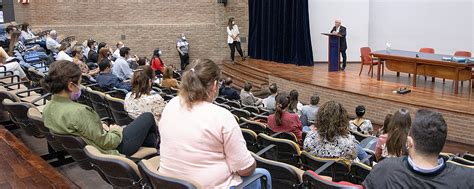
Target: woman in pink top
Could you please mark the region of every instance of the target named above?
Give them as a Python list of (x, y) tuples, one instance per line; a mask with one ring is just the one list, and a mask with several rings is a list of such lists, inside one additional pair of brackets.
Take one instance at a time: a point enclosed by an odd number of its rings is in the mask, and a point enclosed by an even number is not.
[(411, 126), (411, 119), (410, 115), (408, 111), (404, 109), (400, 109), (391, 117), (389, 123), (387, 120), (388, 115), (385, 120), (382, 135), (380, 135), (376, 145), (375, 154), (377, 160), (379, 161), (387, 157), (399, 157), (407, 154), (407, 151), (405, 147), (406, 141), (407, 135), (408, 137), (408, 132)]
[(158, 170), (159, 174), (188, 178), (200, 184), (205, 188), (229, 188), (237, 185), (255, 172), (263, 173), (270, 176), (267, 170), (256, 169), (256, 163), (247, 148), (239, 126), (231, 113), (227, 110), (211, 103), (218, 94), (218, 82), (221, 72), (218, 66), (210, 60), (204, 59), (193, 62), (183, 76), (178, 95), (169, 102), (164, 109), (159, 124), (159, 130), (161, 139), (160, 150), (160, 165)]
[(299, 144), (302, 145), (302, 124), (297, 114), (288, 112), (288, 108), (290, 99), (286, 93), (281, 93), (276, 96), (276, 112), (268, 117), (268, 124), (272, 130), (272, 131), (277, 132), (292, 132), (297, 138)]

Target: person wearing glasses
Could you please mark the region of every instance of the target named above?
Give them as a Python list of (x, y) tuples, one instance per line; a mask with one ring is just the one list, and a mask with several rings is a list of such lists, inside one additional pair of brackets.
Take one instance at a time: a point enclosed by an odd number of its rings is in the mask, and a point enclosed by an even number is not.
[(102, 122), (99, 116), (91, 107), (75, 102), (81, 95), (82, 89), (81, 84), (82, 74), (78, 65), (64, 60), (51, 63), (49, 73), (42, 83), (44, 88), (53, 94), (51, 100), (46, 105), (43, 111), (44, 125), (56, 134), (80, 136), (88, 145), (96, 147), (101, 152), (106, 154), (119, 155), (128, 157), (137, 152), (140, 147), (156, 147), (158, 140), (157, 128), (153, 114), (148, 112), (142, 114), (127, 126), (123, 127), (113, 124), (108, 126)]

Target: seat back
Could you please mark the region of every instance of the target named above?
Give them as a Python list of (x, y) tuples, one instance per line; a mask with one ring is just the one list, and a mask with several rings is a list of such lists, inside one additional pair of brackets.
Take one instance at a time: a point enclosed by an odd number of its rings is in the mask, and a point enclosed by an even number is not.
[(224, 98), (219, 96), (219, 97), (216, 98), (215, 101), (216, 102), (220, 104), (225, 103), (228, 101)]
[(241, 128), (242, 133), (244, 138), (246, 142), (247, 148), (248, 150), (254, 152), (258, 152), (259, 149), (257, 141), (257, 135), (254, 131), (247, 129)]
[(2, 121), (9, 121), (10, 119), (10, 114), (6, 110), (2, 103), (4, 99), (9, 99), (14, 102), (20, 102), (21, 100), (15, 95), (7, 91), (0, 91), (0, 118), (2, 118), (1, 122)]
[(128, 112), (125, 111), (124, 106), (124, 100), (112, 97), (110, 95), (106, 95), (105, 98), (108, 104), (108, 106), (110, 109), (110, 111), (114, 120), (117, 125), (122, 125), (120, 126), (127, 125), (133, 121), (130, 117), (129, 118)]
[(49, 129), (44, 126), (44, 122), (43, 121), (41, 112), (35, 107), (30, 107), (27, 113), (27, 117), (29, 118), (31, 122), (35, 127), (39, 129), (40, 132), (44, 135), (47, 140), (48, 144), (56, 151), (63, 151), (64, 149), (61, 144), (61, 143), (57, 141), (51, 133)]
[(145, 181), (147, 185), (151, 186), (152, 188), (156, 188), (179, 189), (193, 189), (202, 188), (199, 184), (194, 182), (189, 179), (180, 178), (168, 176), (166, 176), (158, 174), (158, 166), (153, 164), (151, 161), (144, 159), (138, 163), (139, 170)]
[(431, 48), (421, 48), (420, 47), (419, 52), (426, 53), (434, 54), (435, 53), (435, 49)]
[(298, 143), (298, 140), (295, 134), (291, 132), (278, 132), (274, 134), (271, 136), (275, 138), (286, 139), (292, 141), (296, 143)]
[(332, 177), (333, 181), (339, 181), (348, 180), (347, 175), (349, 171), (348, 167), (344, 161), (338, 158), (322, 158), (316, 157), (309, 153), (310, 152), (303, 151), (301, 154), (301, 161), (304, 169), (307, 170), (316, 170), (328, 162), (333, 161), (335, 161), (335, 163), (331, 165), (331, 167), (319, 173), (321, 175), (328, 176)]
[(350, 172), (349, 176), (351, 183), (360, 184), (363, 182), (368, 175), (372, 169), (372, 168), (362, 163), (358, 162), (352, 162), (350, 169)]
[(241, 118), (240, 121), (242, 122), (241, 127), (242, 128), (250, 129), (251, 130), (258, 134), (263, 133), (270, 134), (271, 132), (269, 131), (271, 131), (265, 124), (253, 121), (243, 118)]
[(243, 106), (243, 107), (242, 109), (254, 114), (259, 114), (260, 112), (258, 108), (253, 106)]
[(249, 119), (251, 115), (252, 114), (248, 111), (241, 109), (233, 107), (232, 107), (230, 111), (232, 111), (230, 112), (240, 118), (242, 118)]
[(474, 161), (470, 161), (466, 159), (459, 157), (455, 156), (450, 160), (456, 162), (457, 162), (457, 163), (469, 166), (474, 166)]
[(84, 146), (85, 155), (89, 158), (91, 162), (94, 167), (98, 168), (114, 188), (142, 188), (140, 183), (141, 177), (137, 165), (131, 160), (127, 158), (121, 156), (115, 155), (103, 154), (96, 148), (90, 145)]
[(269, 159), (286, 163), (290, 164), (294, 166), (300, 166), (300, 157), (301, 151), (299, 147), (295, 142), (285, 139), (274, 138), (263, 133), (259, 133), (257, 138), (257, 142), (261, 148), (263, 148), (273, 144), (276, 146), (272, 148), (262, 155), (262, 157)]
[(86, 88), (86, 92), (87, 91), (91, 101), (92, 105), (92, 106), (96, 112), (97, 112), (101, 119), (102, 118), (107, 118), (105, 117), (111, 118), (111, 116), (109, 115), (107, 102), (105, 102), (105, 94), (101, 92), (93, 90), (90, 88)]
[(345, 182), (334, 182), (322, 177), (311, 170), (307, 170), (303, 175), (303, 181), (305, 185), (308, 189), (362, 189), (364, 188), (360, 185), (356, 185), (351, 183)]
[(467, 57), (471, 57), (471, 55), (472, 57), (471, 52), (467, 51), (456, 51), (454, 54), (454, 56)]
[(219, 103), (215, 104), (217, 105), (228, 110), (231, 110), (231, 107), (225, 104)]
[(301, 188), (302, 184), (302, 177), (303, 171), (297, 167), (284, 163), (276, 161), (269, 160), (259, 156), (254, 153), (251, 153), (257, 163), (257, 167), (266, 169), (270, 172), (271, 176), (272, 184), (272, 188), (281, 189), (297, 188)]
[(6, 110), (10, 113), (12, 120), (15, 124), (25, 130), (28, 135), (33, 136), (39, 138), (43, 138), (44, 136), (36, 126), (32, 124), (30, 120), (27, 115), (28, 109), (36, 106), (33, 105), (33, 104), (25, 102), (14, 102), (9, 99), (4, 99), (2, 103), (5, 109)]
[(462, 158), (463, 158), (470, 161), (474, 161), (474, 155), (469, 153), (464, 153), (466, 154), (463, 154)]
[(365, 139), (369, 137), (371, 137), (371, 135), (366, 135), (361, 133), (357, 131), (350, 130), (350, 133), (355, 137), (357, 141), (361, 142)]
[(228, 105), (231, 107), (239, 109), (241, 108), (240, 102), (236, 101), (232, 101), (230, 100), (224, 103)]
[(30, 81), (31, 79), (32, 85), (33, 87), (37, 87), (40, 86), (40, 82), (45, 78), (45, 75), (39, 71), (33, 68), (29, 69), (28, 70), (28, 74), (30, 77)]
[(63, 135), (52, 133), (51, 133), (53, 136), (71, 156), (78, 164), (82, 169), (86, 170), (90, 170), (94, 167), (90, 164), (90, 160), (86, 155), (84, 151), (84, 147), (87, 145), (83, 139), (78, 136), (68, 135)]
[(361, 63), (364, 64), (371, 64), (372, 60), (372, 58), (370, 54), (371, 52), (371, 48), (369, 47), (361, 47), (360, 50), (361, 56), (360, 54), (361, 59)]

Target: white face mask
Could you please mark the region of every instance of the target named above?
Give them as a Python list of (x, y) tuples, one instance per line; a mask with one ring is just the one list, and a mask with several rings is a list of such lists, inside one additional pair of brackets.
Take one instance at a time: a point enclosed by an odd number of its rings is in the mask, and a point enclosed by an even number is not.
[(186, 37), (184, 36), (181, 37), (183, 38), (181, 39), (186, 40)]
[(232, 21), (232, 24), (235, 25), (235, 23), (236, 22)]
[(158, 53), (160, 56), (162, 53), (161, 49)]

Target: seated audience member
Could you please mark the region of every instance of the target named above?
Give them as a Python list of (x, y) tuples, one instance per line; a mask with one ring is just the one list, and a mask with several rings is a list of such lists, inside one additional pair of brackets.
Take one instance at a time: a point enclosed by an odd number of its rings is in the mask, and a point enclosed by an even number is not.
[(381, 160), (387, 157), (399, 157), (407, 154), (405, 147), (406, 141), (406, 137), (410, 128), (411, 124), (411, 119), (410, 115), (408, 111), (404, 109), (400, 109), (393, 115), (386, 129), (383, 130), (384, 134), (380, 135), (377, 142), (375, 150), (375, 155), (377, 160)]
[(388, 126), (391, 120), (393, 115), (391, 114), (387, 114), (385, 117), (384, 122), (382, 126), (379, 130), (376, 136), (381, 136), (379, 135), (387, 134), (388, 128)]
[(256, 168), (256, 163), (247, 148), (239, 126), (232, 114), (227, 110), (212, 103), (213, 99), (218, 95), (218, 80), (221, 74), (220, 68), (213, 61), (206, 59), (198, 59), (188, 66), (182, 78), (178, 96), (172, 99), (163, 110), (159, 125), (159, 131), (161, 139), (160, 152), (160, 163), (158, 171), (161, 174), (188, 178), (200, 184), (204, 188), (229, 188), (237, 185), (246, 180), (248, 176), (257, 173), (263, 173), (270, 178), (267, 170)]
[(93, 40), (89, 40), (87, 43), (87, 47), (89, 48), (87, 59), (87, 62), (98, 63), (98, 52), (97, 42)]
[(122, 47), (120, 50), (120, 56), (117, 60), (116, 58), (113, 68), (113, 74), (117, 76), (119, 79), (123, 80), (127, 80), (133, 77), (133, 70), (131, 69), (127, 60), (130, 56), (130, 48), (126, 47)]
[(160, 56), (162, 53), (160, 49), (158, 48), (154, 50), (152, 58), (150, 62), (150, 64), (151, 68), (155, 71), (155, 75), (159, 77), (162, 77), (162, 75), (164, 72), (165, 65), (160, 57)]
[(100, 71), (99, 68), (93, 69), (95, 70), (90, 70), (88, 66), (81, 60), (83, 60), (83, 56), (82, 51), (83, 47), (78, 45), (77, 45), (75, 46), (74, 46), (71, 53), (73, 57), (73, 63), (77, 64), (79, 66), (82, 73), (89, 76), (93, 76), (97, 75)]
[(290, 101), (290, 97), (285, 93), (281, 93), (276, 96), (276, 110), (274, 114), (268, 116), (268, 121), (267, 123), (273, 132), (289, 132), (293, 133), (297, 137), (298, 143), (302, 144), (302, 124), (297, 114), (288, 112), (288, 110)]
[(448, 127), (443, 117), (440, 113), (425, 109), (419, 109), (416, 114), (413, 123), (406, 141), (406, 147), (408, 150), (408, 156), (393, 158), (388, 158), (374, 166), (370, 173), (362, 184), (368, 189), (375, 188), (474, 188), (474, 169), (445, 162), (439, 155), (443, 148), (446, 141)]
[(5, 37), (6, 39), (5, 42), (7, 48), (10, 43), (11, 36), (14, 31), (18, 31), (17, 27), (14, 25), (8, 25), (5, 30), (6, 31), (6, 35)]
[(166, 66), (166, 67), (163, 74), (163, 79), (161, 83), (161, 86), (165, 88), (172, 88), (177, 89), (178, 87), (178, 82), (177, 80), (173, 78), (173, 71), (174, 73), (173, 67), (169, 66)]
[(21, 35), (21, 32), (19, 31), (13, 31), (11, 35), (9, 47), (9, 55), (14, 55), (13, 51), (20, 53), (19, 57), (20, 56), (29, 51), (37, 50), (40, 49), (38, 45), (32, 46), (34, 47), (27, 48), (24, 44), (20, 39)]
[[(307, 119), (308, 123), (313, 123), (318, 112), (319, 108), (317, 105), (319, 104), (320, 98), (318, 95), (312, 95), (310, 99), (310, 104), (302, 107), (302, 115), (304, 115)], [(304, 125), (307, 126), (309, 125)]]
[(112, 57), (116, 59), (117, 59), (121, 56), (120, 53), (120, 49), (125, 46), (123, 43), (124, 42), (118, 41), (116, 44), (116, 50), (113, 52)]
[(245, 82), (244, 86), (240, 93), (240, 98), (242, 105), (249, 106), (257, 106), (261, 104), (263, 100), (256, 97), (250, 92), (252, 88), (252, 83), (248, 82)]
[(55, 30), (51, 30), (47, 36), (46, 39), (46, 45), (47, 49), (54, 53), (56, 53), (58, 52), (58, 48), (61, 46), (59, 42), (57, 40), (57, 32)]
[(137, 62), (138, 66), (142, 66), (147, 65), (148, 61), (149, 62), (147, 58), (145, 57), (140, 57)]
[(317, 157), (326, 158), (341, 158), (349, 160), (354, 160), (357, 156), (357, 144), (354, 136), (350, 134), (348, 126), (348, 117), (347, 112), (341, 104), (334, 101), (329, 101), (321, 106), (316, 116), (316, 119), (314, 124), (317, 130), (313, 130), (309, 131), (304, 141), (304, 150), (312, 154)]
[(125, 109), (128, 113), (130, 117), (134, 119), (140, 115), (145, 112), (152, 112), (157, 122), (161, 116), (162, 111), (166, 104), (163, 98), (158, 93), (154, 93), (152, 90), (153, 81), (155, 77), (154, 73), (150, 67), (145, 65), (146, 66), (141, 66), (136, 70), (134, 75), (131, 81), (132, 85), (132, 90), (126, 95), (124, 105)]
[(62, 42), (60, 47), (58, 49), (59, 51), (56, 57), (56, 61), (62, 60), (66, 60), (72, 62), (73, 62), (73, 58), (66, 53), (66, 51), (70, 46), (71, 45), (67, 42)]
[(109, 60), (107, 59), (103, 59), (99, 64), (100, 73), (99, 74), (96, 78), (97, 84), (98, 82), (99, 87), (109, 90), (113, 90), (114, 88), (123, 89), (127, 91), (131, 91), (132, 87), (130, 83), (129, 82), (125, 82), (121, 80), (116, 76), (112, 73), (112, 66)]
[(303, 106), (298, 100), (299, 94), (297, 90), (293, 89), (294, 90), (291, 90), (289, 95), (290, 101), (289, 108), (289, 112), (294, 113), (298, 113), (296, 114), (301, 115), (301, 110)]
[(95, 147), (103, 153), (117, 155), (123, 155), (130, 156), (138, 151), (141, 146), (150, 147), (155, 147), (158, 139), (155, 121), (151, 113), (144, 113), (127, 126), (123, 127), (116, 125), (107, 125), (102, 123), (98, 114), (90, 107), (75, 102), (81, 95), (81, 84), (82, 74), (78, 65), (65, 61), (56, 61), (50, 65), (49, 73), (42, 82), (45, 89), (53, 94), (51, 101), (47, 102), (43, 112), (44, 125), (54, 133), (66, 135), (72, 135), (81, 137), (86, 143)]
[(272, 113), (275, 111), (275, 98), (278, 92), (278, 88), (276, 84), (274, 83), (269, 86), (270, 96), (269, 96), (262, 101), (264, 108)]
[(113, 61), (111, 59), (111, 54), (109, 50), (110, 49), (105, 48), (101, 48), (99, 51), (97, 60), (99, 64), (101, 61), (102, 63), (102, 60), (106, 59), (110, 60), (113, 65)]
[(0, 66), (3, 66), (7, 69), (4, 71), (11, 71), (16, 75), (18, 75), (21, 81), (29, 81), (26, 74), (19, 63), (17, 58), (9, 56), (5, 50), (1, 47), (0, 48), (0, 59), (1, 57), (3, 61), (2, 62), (4, 63), (0, 63)]
[(364, 106), (362, 105), (360, 105), (356, 107), (355, 111), (357, 118), (356, 118), (353, 120), (349, 121), (349, 126), (351, 130), (363, 133), (364, 134), (372, 134), (373, 128), (371, 121), (367, 119), (364, 119), (364, 115), (366, 110)]
[(26, 22), (21, 25), (21, 37), (25, 42), (32, 41), (33, 41), (39, 38), (38, 36), (34, 35), (30, 28), (28, 22), (27, 24)]
[(222, 86), (219, 90), (219, 95), (224, 97), (225, 98), (229, 100), (240, 100), (240, 97), (238, 93), (235, 89), (231, 87), (232, 81), (233, 83), (232, 78), (229, 77), (225, 79)]

